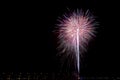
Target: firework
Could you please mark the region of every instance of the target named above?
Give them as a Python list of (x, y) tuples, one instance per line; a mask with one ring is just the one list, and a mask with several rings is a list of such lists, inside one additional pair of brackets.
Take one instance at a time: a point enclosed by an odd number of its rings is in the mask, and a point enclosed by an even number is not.
[(59, 41), (59, 45), (58, 47), (61, 51), (61, 53), (66, 53), (68, 55), (74, 54), (75, 56), (76, 61), (77, 65), (78, 71), (80, 70), (80, 57), (81, 53), (83, 53), (85, 51), (88, 44), (89, 40), (91, 40), (92, 37), (96, 35), (94, 35), (95, 31), (95, 27), (94, 27), (96, 24), (94, 17), (91, 15), (89, 11), (86, 11), (85, 13), (82, 11), (78, 11), (78, 9), (75, 13), (75, 11), (72, 13), (68, 15), (64, 15), (62, 19), (61, 17), (59, 20), (60, 23), (57, 26), (58, 30), (56, 31), (59, 33), (58, 37)]

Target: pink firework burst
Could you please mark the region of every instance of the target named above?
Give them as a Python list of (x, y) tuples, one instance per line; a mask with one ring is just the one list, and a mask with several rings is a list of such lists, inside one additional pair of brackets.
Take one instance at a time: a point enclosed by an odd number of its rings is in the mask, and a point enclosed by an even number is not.
[(75, 53), (76, 57), (77, 65), (79, 71), (80, 64), (79, 66), (80, 61), (79, 56), (84, 51), (85, 51), (88, 44), (89, 40), (91, 40), (92, 37), (96, 35), (94, 35), (95, 29), (95, 27), (94, 27), (96, 24), (94, 17), (91, 15), (90, 15), (89, 11), (86, 11), (85, 13), (81, 11), (76, 11), (78, 12), (74, 12), (70, 15), (64, 15), (64, 18), (59, 20), (60, 24), (59, 22), (58, 27), (59, 36), (58, 34), (59, 41), (59, 45), (58, 47), (61, 51), (63, 53), (67, 51), (67, 55), (68, 55), (72, 54), (69, 52)]

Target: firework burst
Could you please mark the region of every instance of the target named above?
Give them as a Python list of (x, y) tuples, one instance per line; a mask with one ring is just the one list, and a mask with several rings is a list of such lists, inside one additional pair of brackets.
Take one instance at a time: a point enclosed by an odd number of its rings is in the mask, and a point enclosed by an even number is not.
[(85, 51), (88, 44), (89, 40), (91, 40), (92, 37), (96, 35), (94, 35), (95, 29), (95, 27), (94, 27), (96, 24), (94, 17), (91, 15), (89, 11), (86, 11), (85, 13), (82, 11), (78, 11), (78, 9), (75, 13), (75, 10), (72, 14), (68, 15), (64, 15), (63, 18), (59, 19), (59, 23), (60, 22), (57, 26), (58, 28), (57, 32), (60, 34), (58, 35), (59, 43), (58, 49), (62, 50), (61, 51), (61, 53), (65, 53), (68, 54), (66, 55), (75, 54), (75, 57), (77, 65), (78, 70), (79, 72), (80, 66), (80, 58), (81, 52), (82, 54), (84, 50)]

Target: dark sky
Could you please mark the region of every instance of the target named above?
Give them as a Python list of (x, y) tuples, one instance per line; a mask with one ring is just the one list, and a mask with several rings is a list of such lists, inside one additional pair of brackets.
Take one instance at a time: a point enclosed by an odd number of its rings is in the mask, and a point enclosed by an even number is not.
[(56, 19), (57, 21), (58, 16), (62, 16), (67, 10), (68, 7), (72, 12), (72, 10), (81, 9), (85, 10), (89, 9), (96, 17), (96, 19), (99, 23), (99, 25), (97, 29), (97, 32), (96, 37), (93, 42), (91, 42), (86, 53), (82, 63), (81, 64), (81, 75), (85, 76), (85, 75), (89, 76), (102, 75), (110, 75), (114, 76), (120, 74), (119, 63), (120, 58), (119, 53), (119, 24), (118, 20), (119, 12), (119, 8), (117, 4), (117, 2), (113, 1), (95, 0), (66, 0), (47, 1), (43, 0), (45, 1), (33, 2), (5, 2), (3, 6), (1, 7), (4, 9), (3, 14), (3, 18), (2, 23), (3, 21), (1, 38), (2, 39), (1, 44), (0, 61), (1, 65), (0, 71), (24, 71), (31, 71), (35, 72), (36, 71), (40, 72), (41, 71), (50, 72), (59, 71), (59, 61), (56, 57), (56, 52), (57, 54), (56, 47), (55, 36), (54, 36), (52, 31), (53, 31), (57, 22)]

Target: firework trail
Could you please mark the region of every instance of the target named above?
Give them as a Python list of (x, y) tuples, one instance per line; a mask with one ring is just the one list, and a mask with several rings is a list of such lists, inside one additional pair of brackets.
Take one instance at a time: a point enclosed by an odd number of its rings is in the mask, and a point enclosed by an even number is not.
[(59, 41), (59, 45), (58, 48), (61, 49), (61, 52), (64, 53), (67, 51), (66, 55), (67, 53), (67, 55), (74, 54), (75, 54), (76, 64), (77, 62), (76, 66), (77, 64), (78, 73), (80, 70), (80, 58), (81, 52), (82, 54), (84, 50), (85, 51), (88, 44), (89, 40), (91, 40), (92, 37), (96, 35), (94, 35), (95, 29), (95, 27), (94, 27), (96, 24), (94, 17), (91, 15), (89, 11), (86, 11), (85, 13), (82, 11), (78, 11), (78, 9), (75, 13), (75, 10), (72, 14), (68, 15), (64, 15), (62, 19), (61, 17), (59, 20), (60, 23), (57, 25), (58, 29), (58, 33), (59, 33), (58, 37)]

